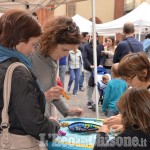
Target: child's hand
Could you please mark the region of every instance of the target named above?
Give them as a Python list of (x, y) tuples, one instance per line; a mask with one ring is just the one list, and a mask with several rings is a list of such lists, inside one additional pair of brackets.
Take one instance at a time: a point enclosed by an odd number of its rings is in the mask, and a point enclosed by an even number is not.
[(103, 123), (109, 126), (110, 127), (114, 125), (122, 125), (121, 119), (122, 119), (121, 115), (116, 115), (118, 116), (111, 116), (110, 118), (106, 119), (107, 120)]
[(103, 132), (107, 134), (110, 132), (109, 127), (107, 125), (103, 125), (95, 132)]
[(112, 129), (114, 129), (112, 130), (116, 133), (121, 132), (123, 132), (124, 128), (123, 129), (123, 125), (114, 125), (110, 127)]

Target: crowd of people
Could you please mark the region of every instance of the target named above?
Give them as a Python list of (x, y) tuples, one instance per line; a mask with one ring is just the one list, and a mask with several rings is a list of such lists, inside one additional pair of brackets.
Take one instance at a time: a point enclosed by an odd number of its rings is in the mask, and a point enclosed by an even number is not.
[[(60, 127), (57, 116), (57, 109), (64, 117), (71, 116), (75, 116), (79, 117), (83, 116), (83, 109), (76, 107), (72, 108), (66, 104), (60, 92), (66, 90), (69, 94), (78, 95), (78, 90), (84, 92), (86, 89), (87, 106), (90, 110), (93, 105), (93, 95), (94, 87), (89, 82), (93, 73), (94, 68), (93, 49), (93, 34), (90, 35), (86, 32), (81, 34), (79, 28), (73, 20), (64, 16), (55, 17), (48, 20), (42, 29), (36, 17), (31, 14), (20, 10), (9, 10), (0, 17), (0, 70), (1, 74), (0, 79), (0, 123), (4, 124), (2, 114), (4, 105), (3, 96), (4, 80), (6, 72), (9, 66), (16, 62), (20, 62), (26, 66), (29, 70), (22, 66), (17, 67), (14, 71), (12, 78), (12, 82), (10, 100), (8, 110), (9, 122), (9, 133), (17, 135), (30, 135), (33, 139), (40, 140), (40, 133), (46, 133), (45, 140), (51, 141), (55, 138), (48, 134), (57, 134)], [(118, 146), (117, 139), (128, 137), (132, 138), (136, 136), (139, 142), (142, 138), (148, 142), (142, 147), (136, 144), (137, 149), (149, 149), (150, 145), (150, 66), (149, 55), (143, 51), (143, 44), (134, 38), (134, 25), (128, 21), (123, 27), (124, 39), (116, 45), (114, 37), (107, 37), (105, 45), (100, 43), (98, 33), (96, 33), (97, 67), (106, 69), (106, 72), (102, 77), (101, 82), (105, 85), (103, 89), (103, 94), (102, 111), (107, 118), (99, 129), (97, 135), (94, 150), (116, 149), (134, 149), (135, 144), (127, 148), (124, 145)], [(111, 129), (118, 134), (114, 139), (109, 141), (108, 135)], [(66, 88), (65, 86), (65, 77), (67, 69), (70, 77)], [(58, 77), (62, 83), (62, 87), (57, 85)], [(87, 87), (83, 86), (84, 80), (84, 76)], [(73, 92), (71, 87), (74, 81)], [(107, 78), (108, 73), (111, 78)], [(4, 128), (8, 128), (7, 124)], [(38, 147), (38, 141), (36, 146)]]

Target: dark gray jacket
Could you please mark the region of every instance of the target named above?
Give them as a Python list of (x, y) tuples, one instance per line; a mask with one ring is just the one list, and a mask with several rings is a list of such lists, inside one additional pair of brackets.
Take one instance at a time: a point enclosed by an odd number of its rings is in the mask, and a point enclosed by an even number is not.
[[(93, 70), (89, 67), (92, 65), (94, 65), (93, 51), (93, 47), (91, 41), (89, 44), (85, 45), (83, 53), (83, 57), (84, 67), (85, 70), (91, 71)], [(104, 62), (102, 61), (103, 59), (101, 54), (101, 50), (102, 52), (104, 50), (104, 46), (102, 44), (98, 43), (97, 44), (97, 66), (102, 65), (104, 65)]]
[[(34, 137), (39, 140), (40, 139), (39, 134), (44, 133), (47, 135), (45, 138), (49, 140), (51, 139), (49, 138), (48, 138), (48, 134), (57, 133), (60, 127), (58, 123), (54, 120), (50, 120), (46, 117), (44, 116), (45, 106), (45, 100), (43, 92), (40, 89), (36, 81), (36, 77), (31, 73), (31, 74), (23, 67), (18, 67), (14, 70), (12, 78), (12, 83), (10, 101), (8, 110), (9, 116), (9, 120), (10, 126), (9, 131), (12, 133), (22, 135), (30, 135)], [(12, 58), (0, 63), (0, 124), (1, 122), (1, 116), (3, 105), (3, 83), (6, 71), (9, 65), (19, 60), (17, 59)]]

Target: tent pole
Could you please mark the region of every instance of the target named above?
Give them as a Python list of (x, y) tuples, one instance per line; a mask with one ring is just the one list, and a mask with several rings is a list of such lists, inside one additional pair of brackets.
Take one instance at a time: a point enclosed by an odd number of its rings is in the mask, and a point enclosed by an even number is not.
[(97, 76), (97, 54), (96, 41), (97, 43), (96, 39), (96, 35), (95, 22), (95, 0), (92, 0), (92, 16), (93, 20), (92, 18), (93, 30), (93, 55), (94, 59), (93, 57), (94, 63), (94, 76), (95, 90), (95, 96), (96, 110), (96, 117), (99, 118), (98, 102), (98, 91)]
[(141, 38), (141, 28), (140, 26), (139, 31), (138, 39), (140, 42)]

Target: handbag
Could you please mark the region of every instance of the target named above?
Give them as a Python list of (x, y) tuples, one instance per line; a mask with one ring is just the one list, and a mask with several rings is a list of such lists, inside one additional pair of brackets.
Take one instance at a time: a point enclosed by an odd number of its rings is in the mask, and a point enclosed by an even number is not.
[[(30, 72), (27, 67), (23, 64), (19, 62), (14, 62), (16, 63), (11, 64), (8, 68), (6, 72), (5, 79), (4, 78), (3, 96), (4, 106), (2, 110), (2, 119), (1, 128), (2, 130), (0, 134), (0, 150), (47, 150), (46, 146), (45, 146), (44, 142), (36, 140), (35, 138), (29, 135), (19, 135), (13, 134), (9, 132), (9, 126), (10, 128), (9, 122), (8, 109), (10, 97), (11, 89), (11, 85), (12, 75), (15, 68), (19, 66), (23, 66), (24, 67)], [(43, 147), (40, 147), (39, 144), (43, 146)], [(43, 145), (44, 143), (44, 146)]]

